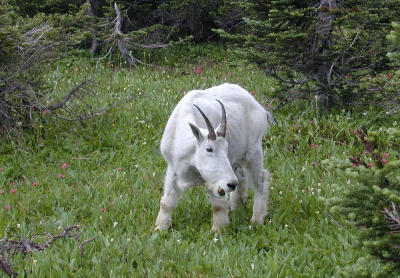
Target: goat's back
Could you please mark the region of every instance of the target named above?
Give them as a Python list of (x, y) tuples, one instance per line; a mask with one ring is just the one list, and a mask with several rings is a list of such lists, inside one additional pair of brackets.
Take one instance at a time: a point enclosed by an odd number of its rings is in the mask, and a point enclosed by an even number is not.
[(195, 104), (200, 107), (215, 128), (221, 123), (221, 108), (216, 99), (220, 100), (223, 103), (226, 110), (227, 124), (227, 132), (226, 137), (229, 144), (229, 155), (231, 162), (237, 160), (241, 159), (251, 146), (258, 144), (261, 140), (268, 126), (268, 116), (265, 110), (255, 99), (250, 93), (238, 85), (225, 83), (221, 85), (202, 90), (194, 90), (187, 93), (179, 102), (172, 113), (165, 128), (160, 147), (162, 154), (167, 161), (174, 157), (180, 157), (180, 159), (191, 151), (195, 143), (195, 139), (188, 124), (189, 121), (201, 128), (206, 128), (204, 120), (193, 104)]

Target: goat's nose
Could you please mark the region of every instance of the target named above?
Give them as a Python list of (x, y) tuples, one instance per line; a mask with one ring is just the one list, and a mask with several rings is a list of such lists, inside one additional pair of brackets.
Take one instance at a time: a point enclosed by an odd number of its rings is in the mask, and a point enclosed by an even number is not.
[(234, 191), (236, 189), (237, 185), (237, 183), (228, 183), (227, 185), (230, 191)]
[(218, 193), (221, 197), (225, 195), (225, 191), (221, 188), (219, 188), (218, 191)]

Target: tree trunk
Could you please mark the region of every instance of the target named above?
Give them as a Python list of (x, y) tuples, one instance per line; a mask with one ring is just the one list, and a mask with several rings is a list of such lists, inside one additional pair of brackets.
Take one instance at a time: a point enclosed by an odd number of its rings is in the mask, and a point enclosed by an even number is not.
[(319, 9), (317, 29), (317, 34), (319, 38), (314, 53), (317, 57), (321, 58), (321, 63), (318, 69), (317, 85), (318, 87), (316, 95), (316, 100), (321, 103), (323, 109), (330, 107), (333, 103), (333, 93), (334, 81), (332, 77), (332, 70), (335, 64), (329, 64), (325, 59), (328, 55), (330, 51), (330, 47), (332, 43), (332, 23), (336, 17), (331, 11), (338, 8), (336, 0), (320, 0)]
[(90, 29), (91, 29), (92, 35), (92, 41), (90, 49), (90, 53), (93, 54), (96, 52), (98, 45), (97, 36), (97, 32), (95, 26), (95, 15), (92, 3), (92, 0), (86, 0), (89, 5), (88, 11), (88, 15), (91, 17), (91, 23), (92, 25)]

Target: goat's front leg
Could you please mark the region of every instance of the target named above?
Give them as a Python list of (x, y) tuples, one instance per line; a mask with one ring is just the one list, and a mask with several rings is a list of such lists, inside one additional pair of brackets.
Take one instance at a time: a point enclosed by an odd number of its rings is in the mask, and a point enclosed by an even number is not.
[(164, 184), (164, 190), (163, 195), (160, 202), (160, 208), (155, 224), (155, 230), (167, 230), (172, 222), (172, 211), (177, 205), (178, 200), (182, 193), (182, 192), (177, 186), (177, 179), (176, 175), (172, 169), (168, 167), (165, 177)]
[(230, 206), (229, 201), (225, 198), (217, 198), (211, 195), (211, 192), (209, 195), (209, 200), (211, 204), (213, 211), (213, 225), (211, 229), (214, 232), (220, 230), (220, 228), (228, 226), (230, 222), (229, 219), (229, 210)]

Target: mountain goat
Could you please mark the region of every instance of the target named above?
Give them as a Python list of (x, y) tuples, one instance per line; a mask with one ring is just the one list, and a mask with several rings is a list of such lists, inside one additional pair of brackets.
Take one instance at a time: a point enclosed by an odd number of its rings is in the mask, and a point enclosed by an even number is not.
[(262, 138), (268, 126), (268, 121), (273, 121), (272, 115), (268, 112), (251, 96), (249, 92), (237, 85), (231, 84), (224, 84), (204, 90), (194, 90), (187, 93), (176, 106), (168, 121), (161, 140), (160, 150), (168, 165), (165, 177), (163, 195), (160, 202), (160, 209), (155, 223), (156, 229), (163, 230), (168, 229), (172, 220), (172, 211), (176, 206), (179, 198), (184, 191), (195, 184), (206, 183), (210, 202), (213, 210), (213, 225), (211, 230), (215, 231), (229, 224), (229, 208), (235, 209), (239, 200), (245, 201), (247, 194), (247, 185), (251, 185), (254, 192), (254, 198), (252, 222), (262, 224), (267, 213), (269, 172), (263, 168), (263, 159)]

